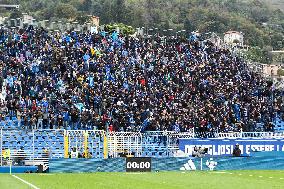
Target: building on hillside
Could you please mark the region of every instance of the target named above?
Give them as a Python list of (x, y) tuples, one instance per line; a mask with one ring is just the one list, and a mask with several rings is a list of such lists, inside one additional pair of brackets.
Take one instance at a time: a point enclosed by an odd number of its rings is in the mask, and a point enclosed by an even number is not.
[(255, 72), (257, 72), (263, 76), (266, 77), (273, 77), (278, 76), (278, 70), (282, 68), (280, 64), (268, 64), (254, 63), (250, 63), (249, 65), (250, 69), (251, 69)]
[(229, 45), (236, 46), (236, 45), (239, 46), (243, 46), (244, 44), (244, 36), (242, 32), (234, 31), (229, 31), (225, 33), (224, 34), (224, 43)]
[(0, 24), (4, 24), (4, 22), (6, 18), (5, 17), (1, 17), (0, 15)]
[(278, 63), (284, 65), (284, 50), (281, 50), (277, 51), (271, 51), (272, 55), (272, 58), (274, 63)]
[(222, 45), (222, 40), (216, 33), (212, 33), (210, 38), (208, 40), (215, 44), (217, 47), (218, 45), (218, 47)]
[(268, 65), (270, 64), (262, 64), (262, 73), (267, 76), (274, 77), (272, 76), (277, 76), (278, 74), (278, 70), (282, 68), (281, 67), (280, 65), (272, 64)]
[(35, 20), (33, 17), (25, 13), (23, 13), (23, 15), (22, 19), (24, 24), (33, 25)]
[(100, 17), (96, 16), (92, 16), (91, 19), (91, 25), (94, 26), (99, 27), (100, 19)]

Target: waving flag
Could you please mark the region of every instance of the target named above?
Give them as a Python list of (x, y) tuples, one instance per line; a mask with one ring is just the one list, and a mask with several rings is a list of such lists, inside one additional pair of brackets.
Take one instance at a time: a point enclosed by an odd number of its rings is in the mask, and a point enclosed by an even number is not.
[(113, 41), (117, 41), (118, 39), (118, 35), (117, 31), (115, 31), (113, 32), (111, 37)]

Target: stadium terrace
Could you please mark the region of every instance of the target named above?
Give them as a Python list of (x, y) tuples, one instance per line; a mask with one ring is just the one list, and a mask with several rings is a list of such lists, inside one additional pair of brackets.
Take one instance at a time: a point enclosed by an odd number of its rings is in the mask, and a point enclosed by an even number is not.
[[(25, 29), (13, 30), (1, 28), (0, 33), (1, 96), (1, 123), (3, 128), (8, 128), (12, 125), (25, 129), (65, 129), (119, 131), (169, 131), (186, 132), (193, 128), (200, 137), (214, 136), (215, 132), (246, 131), (277, 131), (282, 128), (283, 103), (282, 96), (282, 91), (276, 90), (271, 82), (267, 81), (259, 75), (250, 71), (243, 60), (232, 55), (231, 51), (216, 46), (208, 41), (201, 41), (195, 34), (185, 40), (181, 38), (170, 38), (166, 43), (159, 38), (136, 38), (121, 35), (115, 32), (111, 34), (101, 33), (95, 34), (70, 31), (62, 33), (58, 32), (49, 32), (43, 29), (30, 26)], [(280, 127), (275, 125), (280, 122)]]
[[(140, 188), (173, 188), (178, 185), (186, 189), (189, 185), (198, 186), (203, 178), (201, 188), (209, 187), (207, 181), (214, 181), (216, 188), (232, 187), (231, 183), (242, 183), (245, 188), (253, 188), (257, 183), (266, 188), (283, 186), (283, 172), (277, 170), (284, 170), (283, 152), (284, 148), (284, 116), (283, 91), (275, 88), (274, 84), (251, 70), (243, 59), (235, 55), (231, 50), (216, 45), (209, 40), (202, 40), (198, 35), (191, 33), (187, 37), (127, 36), (120, 34), (116, 31), (108, 33), (101, 31), (97, 33), (72, 31), (49, 31), (39, 27), (30, 26), (20, 29), (0, 28), (0, 150), (1, 154), (0, 173), (10, 173), (11, 175), (0, 174), (1, 188), (23, 188), (27, 185), (32, 188), (94, 188), (124, 188), (128, 186)], [(154, 173), (133, 174), (117, 172), (150, 172)], [(52, 173), (50, 174), (17, 174), (15, 173), (35, 173)], [(61, 174), (63, 173), (81, 173), (79, 174)], [(249, 172), (242, 170), (255, 170)]]

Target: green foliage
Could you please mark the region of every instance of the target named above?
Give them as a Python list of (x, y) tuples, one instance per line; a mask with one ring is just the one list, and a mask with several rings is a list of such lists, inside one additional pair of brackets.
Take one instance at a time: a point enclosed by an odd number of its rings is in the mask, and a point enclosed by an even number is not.
[(76, 8), (75, 9), (72, 5), (65, 3), (60, 3), (55, 9), (55, 16), (59, 18), (73, 19), (76, 18), (77, 14), (78, 14)]
[(159, 28), (160, 32), (164, 29), (172, 28), (176, 31), (183, 29), (190, 31), (198, 30), (201, 32), (214, 32), (222, 36), (225, 31), (232, 30), (242, 31), (244, 34), (245, 44), (253, 46), (258, 46), (262, 48), (265, 46), (272, 46), (274, 50), (279, 50), (283, 48), (284, 22), (284, 13), (282, 12), (284, 5), (284, 1), (278, 0), (184, 0), (21, 0), (2, 0), (3, 2), (16, 3), (20, 3), (22, 12), (26, 12), (36, 17), (36, 19), (43, 19), (56, 20), (61, 19), (66, 20), (76, 20), (82, 23), (87, 21), (87, 15), (92, 14), (100, 17), (101, 24), (118, 23), (123, 23), (134, 27)]
[(11, 13), (9, 18), (14, 19), (19, 18), (23, 15), (22, 14), (20, 11), (16, 10)]
[(76, 16), (76, 21), (78, 21), (78, 23), (83, 24), (89, 22), (90, 22), (91, 18), (85, 13), (87, 12), (79, 11), (78, 12)]
[(245, 55), (247, 59), (252, 60), (250, 61), (256, 62), (268, 64), (272, 63), (272, 59), (273, 59), (271, 52), (272, 48), (268, 46), (267, 46), (263, 48), (256, 47), (252, 47), (247, 51)]
[(280, 76), (284, 76), (284, 70), (280, 68), (280, 69), (277, 70), (277, 75)]
[(135, 31), (133, 27), (131, 26), (126, 25), (122, 23), (116, 23), (112, 24), (109, 24), (105, 26), (106, 31), (111, 33), (112, 32), (116, 30), (118, 27), (120, 31), (120, 32), (126, 35), (131, 35), (135, 33)]
[(236, 44), (240, 43), (241, 42), (237, 39), (236, 39), (232, 42)]
[(281, 64), (284, 64), (284, 51), (282, 52), (274, 52), (273, 55), (273, 62)]
[(279, 33), (274, 33), (273, 35), (272, 33), (271, 40), (271, 45), (276, 49), (282, 49), (284, 46), (284, 36)]

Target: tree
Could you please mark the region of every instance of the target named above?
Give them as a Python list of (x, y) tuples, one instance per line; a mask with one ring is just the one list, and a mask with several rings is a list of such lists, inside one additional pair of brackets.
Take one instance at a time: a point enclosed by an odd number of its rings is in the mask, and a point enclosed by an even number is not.
[(86, 12), (78, 11), (76, 19), (76, 22), (77, 20), (79, 24), (83, 24), (89, 22), (90, 20), (90, 18)]
[(280, 76), (284, 76), (284, 70), (280, 68), (280, 69), (277, 70), (277, 75)]
[(120, 32), (126, 35), (130, 35), (134, 34), (135, 31), (133, 27), (128, 25), (126, 25), (122, 23), (113, 23), (115, 24), (110, 24), (106, 25), (106, 31), (110, 32), (111, 33), (117, 29), (117, 27), (119, 28)]
[(92, 7), (93, 1), (91, 0), (81, 0), (81, 2), (78, 7), (78, 10), (85, 12), (93, 13), (92, 12), (93, 5)]
[(125, 0), (115, 0), (114, 7), (115, 11), (116, 9), (115, 14), (115, 21), (120, 23), (124, 22), (124, 23), (126, 22), (125, 15), (126, 15), (126, 11)]
[[(279, 49), (283, 48), (284, 22), (284, 14), (280, 9), (284, 6), (284, 1), (278, 1), (278, 5), (274, 5), (275, 9), (271, 8), (272, 1), (268, 0), (206, 0), (202, 1), (198, 0), (20, 0), (2, 0), (4, 3), (19, 2), (21, 6), (21, 11), (26, 12), (34, 17), (38, 20), (44, 19), (55, 20), (62, 19), (77, 20), (81, 23), (85, 22), (88, 14), (99, 16), (101, 24), (118, 23), (124, 23), (136, 27), (158, 28), (160, 31), (171, 28), (177, 31), (183, 29), (190, 31), (198, 30), (206, 32), (214, 32), (222, 36), (224, 32), (231, 30), (242, 31), (245, 35), (245, 44), (252, 46), (257, 46), (262, 48), (266, 45), (272, 45), (274, 49)], [(0, 11), (2, 15), (8, 16), (11, 14), (8, 10)], [(267, 23), (267, 27), (263, 27), (263, 22)], [(269, 2), (270, 5), (265, 4), (264, 1)]]
[(59, 3), (55, 9), (55, 16), (59, 18), (64, 18), (73, 20), (74, 19), (77, 17), (77, 11), (72, 5), (64, 3), (60, 3), (60, 5)]
[(241, 42), (237, 39), (236, 38), (233, 42), (233, 43), (238, 44)]
[(14, 19), (22, 17), (22, 13), (20, 11), (16, 10), (14, 10), (10, 15), (10, 19)]
[(187, 18), (186, 18), (184, 23), (184, 27), (186, 31), (190, 31), (191, 32), (196, 30), (196, 26), (192, 21)]
[(251, 47), (246, 54), (247, 59), (248, 59), (254, 62), (269, 64), (272, 63), (272, 58), (273, 60), (272, 54), (271, 52), (272, 48), (268, 46), (267, 45), (264, 49), (257, 47)]
[(283, 47), (284, 38), (283, 34), (277, 33), (273, 33), (275, 34), (271, 34), (271, 45), (273, 46), (275, 50), (281, 50), (284, 46)]
[(111, 0), (106, 0), (102, 2), (102, 8), (103, 6), (102, 10), (103, 10), (99, 16), (100, 16), (100, 19), (102, 23), (110, 23), (114, 22), (114, 16), (113, 1)]

